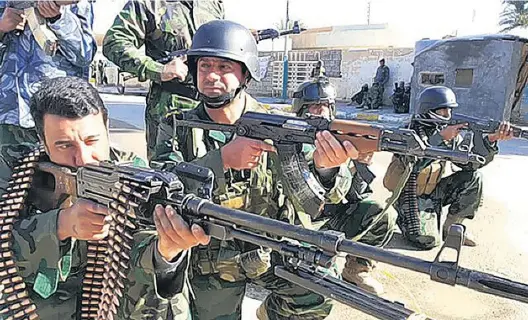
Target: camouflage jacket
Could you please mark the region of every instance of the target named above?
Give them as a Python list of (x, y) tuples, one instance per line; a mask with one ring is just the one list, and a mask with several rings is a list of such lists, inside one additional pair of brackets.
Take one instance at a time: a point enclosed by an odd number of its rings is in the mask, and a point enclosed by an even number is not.
[[(38, 90), (41, 81), (47, 78), (52, 78), (64, 76), (76, 76), (88, 79), (88, 70), (97, 49), (96, 42), (92, 34), (93, 16), (92, 3), (87, 0), (81, 0), (78, 4), (61, 7), (62, 14), (58, 21), (48, 22), (49, 27), (58, 39), (58, 49), (55, 56), (47, 56), (36, 41), (27, 22), (23, 32), (19, 34), (14, 31), (4, 34), (0, 33), (0, 124), (9, 124), (29, 128), (33, 127), (34, 123), (29, 111), (29, 100), (32, 94)], [(0, 16), (2, 15), (9, 1), (0, 0)]]
[[(277, 219), (286, 219), (293, 223), (299, 219), (303, 222), (309, 223), (307, 215), (297, 211), (295, 216), (295, 212), (279, 210), (286, 204), (286, 199), (295, 195), (285, 195), (281, 183), (280, 164), (276, 154), (265, 154), (255, 170), (238, 172), (231, 170), (224, 172), (220, 149), (224, 145), (232, 138), (227, 134), (215, 131), (206, 131), (199, 129), (186, 130), (182, 128), (177, 128), (175, 138), (171, 139), (173, 132), (172, 126), (168, 122), (164, 122), (160, 127), (155, 153), (151, 163), (152, 167), (168, 166), (172, 163), (185, 161), (211, 168), (215, 175), (215, 188), (213, 192), (216, 202), (225, 205), (233, 206), (231, 194), (241, 190), (246, 190), (247, 194), (238, 208), (243, 210)], [(349, 170), (344, 166), (332, 174), (330, 178), (325, 181), (320, 181), (327, 191), (326, 197), (329, 203), (337, 203), (342, 202), (351, 185), (351, 175)], [(184, 118), (212, 121), (206, 112), (203, 102), (196, 108), (185, 113)], [(268, 112), (258, 102), (247, 94), (245, 94), (246, 104), (245, 111)], [(310, 169), (315, 173), (315, 169), (311, 163)], [(310, 155), (304, 154), (310, 162)]]
[[(87, 264), (87, 242), (73, 239), (60, 241), (57, 236), (57, 221), (59, 209), (41, 212), (33, 208), (29, 203), (13, 229), (14, 242), (13, 247), (20, 272), (28, 288), (30, 297), (37, 307), (37, 312), (42, 320), (62, 319), (66, 320), (79, 318), (82, 289), (82, 278)], [(118, 319), (154, 319), (159, 320), (167, 318), (168, 306), (170, 302), (175, 319), (188, 319), (188, 298), (182, 294), (188, 263), (188, 254), (184, 252), (176, 263), (166, 263), (156, 249), (156, 231), (139, 231), (134, 234), (134, 245), (132, 249), (130, 262), (132, 266), (125, 284), (125, 295), (120, 301), (121, 306), (118, 312)], [(5, 193), (13, 164), (21, 155), (36, 147), (30, 144), (0, 146), (0, 195)], [(132, 154), (119, 151), (111, 147), (111, 160), (117, 163), (130, 162), (138, 166), (144, 166), (146, 162)]]
[[(222, 0), (171, 1), (164, 0), (129, 0), (115, 19), (114, 23), (106, 33), (103, 43), (103, 54), (123, 71), (132, 73), (138, 77), (140, 81), (151, 80), (160, 84), (163, 65), (155, 61), (168, 56), (171, 52), (190, 48), (191, 40), (196, 30), (203, 24), (209, 21), (224, 18), (224, 6)], [(144, 53), (140, 48), (145, 45)]]

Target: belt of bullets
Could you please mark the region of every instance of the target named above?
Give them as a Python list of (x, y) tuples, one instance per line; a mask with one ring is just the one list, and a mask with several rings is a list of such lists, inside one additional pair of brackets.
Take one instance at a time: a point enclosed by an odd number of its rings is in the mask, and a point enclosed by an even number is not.
[[(97, 314), (97, 320), (112, 320), (117, 313), (117, 310), (120, 304), (119, 299), (122, 298), (125, 287), (125, 281), (129, 267), (130, 253), (133, 242), (132, 230), (136, 229), (136, 224), (132, 221), (136, 218), (135, 211), (140, 202), (148, 201), (149, 188), (133, 181), (123, 180), (120, 184), (120, 188), (121, 192), (112, 194), (112, 198), (116, 199), (110, 203), (110, 216), (112, 217), (107, 244), (107, 254), (102, 275), (103, 279), (101, 287), (101, 302)], [(101, 271), (100, 267), (97, 271)]]
[[(132, 220), (136, 218), (134, 211), (139, 202), (146, 201), (148, 196), (148, 189), (135, 182), (127, 181), (122, 181), (120, 188), (121, 192), (112, 194), (114, 200), (110, 204), (109, 212), (112, 218), (108, 239), (99, 241), (88, 241), (87, 263), (86, 272), (83, 280), (81, 306), (81, 320), (113, 320), (120, 304), (119, 300), (123, 295), (127, 273), (129, 268), (130, 252), (133, 241), (132, 232), (136, 227)], [(39, 319), (35, 305), (30, 299), (26, 285), (19, 273), (12, 248), (12, 232), (14, 223), (24, 208), (35, 170), (40, 158), (46, 153), (42, 147), (19, 159), (13, 170), (7, 191), (0, 202), (0, 292), (2, 296), (0, 300), (0, 318), (8, 320), (34, 320)]]
[(2, 296), (0, 303), (0, 318), (16, 320), (27, 319), (34, 320), (39, 318), (36, 312), (36, 307), (29, 297), (28, 291), (16, 265), (12, 244), (14, 222), (18, 218), (20, 213), (24, 208), (33, 177), (35, 167), (40, 158), (44, 153), (44, 149), (40, 148), (19, 159), (15, 166), (7, 189), (7, 193), (3, 195), (0, 204), (0, 289)]

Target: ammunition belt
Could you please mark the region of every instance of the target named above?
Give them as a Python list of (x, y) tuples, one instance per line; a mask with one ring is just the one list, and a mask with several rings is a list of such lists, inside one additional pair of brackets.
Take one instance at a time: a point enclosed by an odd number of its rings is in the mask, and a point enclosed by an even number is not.
[(39, 318), (36, 312), (36, 307), (29, 297), (28, 291), (16, 265), (12, 244), (14, 222), (19, 216), (24, 207), (32, 181), (35, 167), (40, 158), (44, 153), (44, 148), (39, 148), (18, 160), (13, 170), (7, 191), (2, 197), (0, 204), (0, 282), (1, 292), (3, 297), (0, 301), (0, 317), (14, 320), (25, 319), (35, 320)]
[(403, 219), (402, 223), (406, 233), (409, 235), (420, 235), (420, 218), (418, 202), (417, 193), (417, 178), (418, 174), (416, 172), (412, 172), (404, 188), (403, 193), (404, 212)]
[[(120, 304), (119, 299), (123, 297), (123, 292), (129, 266), (131, 248), (134, 240), (131, 231), (137, 228), (135, 224), (131, 219), (136, 219), (135, 210), (139, 205), (139, 202), (147, 200), (149, 190), (134, 181), (122, 180), (120, 184), (121, 192), (111, 194), (115, 200), (110, 203), (109, 211), (112, 218), (110, 225), (109, 235), (106, 244), (106, 256), (104, 262), (104, 268), (98, 266), (92, 274), (98, 278), (97, 283), (87, 283), (82, 286), (93, 291), (94, 289), (100, 293), (99, 306), (93, 304), (96, 300), (85, 298), (83, 293), (83, 307), (86, 311), (87, 306), (89, 311), (84, 313), (87, 317), (83, 319), (94, 319), (92, 311), (98, 309), (97, 315), (96, 319), (101, 320), (114, 319)], [(93, 248), (99, 250), (101, 247)], [(100, 280), (102, 276), (102, 283)]]
[[(86, 272), (83, 281), (81, 307), (81, 320), (104, 320), (113, 319), (120, 304), (119, 299), (123, 296), (129, 263), (131, 246), (134, 239), (130, 231), (137, 227), (129, 218), (135, 219), (134, 209), (139, 206), (137, 202), (146, 200), (148, 191), (135, 182), (124, 180), (120, 185), (121, 192), (112, 194), (114, 200), (110, 204), (109, 213), (112, 218), (108, 239), (100, 241), (88, 241), (87, 262)], [(12, 232), (14, 223), (24, 208), (37, 163), (44, 154), (44, 148), (41, 147), (18, 160), (13, 170), (7, 191), (0, 202), (0, 291), (2, 295), (0, 302), (0, 318), (19, 320), (34, 320), (39, 319), (35, 305), (30, 299), (26, 286), (16, 264), (11, 242), (13, 237)]]

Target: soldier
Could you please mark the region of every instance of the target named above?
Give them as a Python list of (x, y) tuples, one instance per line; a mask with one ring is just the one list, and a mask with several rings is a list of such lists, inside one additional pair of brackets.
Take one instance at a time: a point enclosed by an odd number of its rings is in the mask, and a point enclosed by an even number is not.
[(29, 25), (23, 11), (11, 6), (32, 1), (12, 1), (0, 0), (0, 144), (15, 144), (23, 142), (38, 142), (37, 134), (34, 128), (34, 123), (29, 111), (29, 100), (34, 92), (39, 88), (40, 82), (46, 79), (70, 75), (88, 79), (89, 73), (89, 67), (93, 59), (97, 47), (92, 32), (93, 13), (92, 3), (87, 0), (82, 0), (72, 5), (61, 5), (61, 1), (38, 1), (35, 10), (45, 19), (50, 31), (58, 40), (58, 49), (54, 55), (50, 55), (40, 46)]
[(363, 104), (357, 107), (359, 109), (365, 108), (370, 109), (378, 109), (381, 104), (380, 95), (379, 96), (380, 87), (379, 83), (375, 82), (374, 82), (363, 100)]
[[(29, 291), (29, 298), (35, 303), (40, 320), (77, 319), (81, 311), (82, 279), (86, 271), (87, 255), (87, 241), (105, 239), (108, 235), (108, 208), (87, 200), (78, 200), (70, 207), (65, 207), (63, 203), (51, 204), (52, 210), (44, 212), (38, 211), (34, 201), (26, 199), (26, 209), (21, 214), (12, 235), (16, 263)], [(148, 319), (188, 319), (188, 298), (182, 293), (188, 259), (185, 249), (200, 242), (206, 245), (208, 238), (200, 227), (193, 226), (192, 233), (177, 231), (189, 227), (180, 219), (174, 219), (174, 208), (157, 206), (155, 210), (156, 231), (139, 231), (134, 234), (134, 247), (131, 251), (132, 268), (125, 284), (125, 296), (122, 300), (117, 319), (138, 319), (148, 315)], [(120, 162), (131, 162), (140, 166), (145, 164), (140, 158), (109, 146), (108, 112), (97, 92), (88, 82), (75, 77), (60, 77), (45, 82), (40, 90), (32, 96), (31, 111), (41, 142), (45, 147), (48, 160), (57, 164), (73, 168), (105, 160)], [(35, 148), (34, 144), (24, 143), (17, 145), (2, 145), (0, 163), (0, 194), (5, 194), (13, 165), (19, 156)], [(2, 293), (7, 293), (6, 287), (2, 286)], [(173, 306), (169, 308), (169, 298)]]
[(357, 106), (356, 108), (363, 108), (363, 102), (367, 95), (368, 95), (369, 87), (368, 89), (368, 84), (364, 84), (361, 88), (361, 90), (352, 96), (351, 100), (352, 101), (347, 104), (350, 105), (351, 105), (356, 102)]
[[(234, 22), (218, 20), (202, 25), (195, 35), (188, 57), (189, 70), (200, 93), (201, 103), (194, 109), (179, 115), (171, 115), (160, 128), (159, 137), (163, 139), (156, 148), (156, 155), (151, 163), (169, 170), (173, 162), (188, 161), (213, 169), (216, 180), (213, 201), (222, 205), (293, 223), (298, 217), (289, 198), (285, 196), (280, 181), (278, 160), (274, 147), (262, 141), (234, 136), (228, 133), (194, 128), (172, 127), (170, 121), (176, 117), (221, 123), (234, 124), (245, 111), (266, 112), (264, 108), (245, 91), (249, 81), (260, 79), (257, 46), (249, 30)], [(192, 288), (195, 295), (192, 305), (193, 319), (240, 319), (242, 302), (247, 282), (251, 281), (272, 291), (257, 311), (258, 319), (290, 319), (300, 317), (311, 319), (324, 319), (332, 309), (330, 301), (314, 293), (276, 277), (271, 266), (283, 263), (282, 258), (277, 254), (241, 241), (220, 241), (212, 239), (210, 245), (192, 249)], [(352, 158), (357, 158), (357, 150), (349, 143), (340, 144), (329, 132), (318, 134), (314, 156), (314, 172), (329, 190), (333, 189), (338, 172), (333, 169)], [(328, 192), (329, 197), (339, 198), (338, 192)], [(347, 181), (348, 177), (345, 172), (342, 181)]]
[[(164, 65), (157, 61), (168, 56), (172, 52), (189, 48), (193, 36), (198, 28), (203, 24), (211, 20), (224, 18), (224, 6), (222, 0), (173, 1), (163, 0), (130, 0), (125, 5), (106, 34), (103, 43), (103, 54), (123, 71), (136, 75), (140, 81), (151, 80), (145, 113), (147, 152), (147, 157), (151, 159), (156, 140), (157, 129), (161, 119), (165, 116), (168, 110), (193, 109), (197, 103), (197, 91), (187, 73), (186, 59), (184, 53)], [(144, 45), (145, 52), (139, 49)]]
[(402, 112), (404, 113), (408, 113), (410, 109), (410, 104), (411, 88), (410, 83), (408, 83), (404, 85), (404, 89), (402, 105)]
[(403, 110), (403, 106), (404, 86), (404, 82), (402, 81), (398, 83), (395, 83), (395, 86), (392, 97), (392, 101), (395, 113), (404, 113)]
[[(321, 220), (327, 221), (322, 228), (344, 232), (346, 237), (369, 245), (382, 247), (390, 241), (396, 221), (396, 212), (392, 209), (384, 210), (380, 204), (371, 200), (367, 200), (372, 191), (369, 185), (376, 176), (368, 169), (373, 153), (362, 155), (356, 160), (349, 163), (345, 168), (350, 171), (352, 182), (344, 200), (338, 204), (330, 204), (326, 206)], [(319, 80), (309, 81), (300, 85), (293, 95), (292, 110), (298, 117), (305, 117), (309, 114), (321, 116), (331, 119), (335, 118), (335, 105), (336, 89), (326, 79), (320, 78)], [(379, 295), (383, 294), (383, 286), (372, 276), (371, 272), (374, 265), (372, 261), (348, 255), (342, 275), (343, 279), (375, 294)], [(314, 146), (304, 146), (309, 161), (313, 150), (309, 151)]]
[[(419, 159), (415, 160), (407, 157), (394, 156), (384, 179), (384, 184), (387, 189), (394, 191), (400, 180), (407, 162), (411, 161), (412, 167), (411, 175), (406, 182), (400, 197), (394, 206), (398, 213), (398, 224), (406, 239), (413, 245), (422, 249), (430, 249), (439, 244), (434, 234), (439, 230), (428, 229), (425, 220), (433, 212), (440, 218), (443, 207), (449, 206), (448, 214), (444, 224), (443, 232), (444, 238), (451, 225), (455, 223), (463, 223), (465, 219), (473, 219), (475, 214), (481, 203), (482, 193), (482, 176), (478, 169), (490, 162), (498, 152), (497, 141), (512, 139), (512, 130), (508, 122), (503, 122), (496, 133), (491, 134), (484, 138), (484, 145), (475, 144), (473, 152), (482, 156), (487, 160), (484, 165), (454, 163), (461, 169), (448, 176), (444, 176), (446, 165), (445, 161), (437, 160)], [(435, 123), (426, 120), (437, 120), (447, 123), (451, 118), (451, 111), (458, 107), (455, 95), (451, 89), (441, 86), (432, 86), (423, 90), (418, 99), (417, 114), (416, 119), (411, 126), (428, 145), (437, 146), (459, 147), (463, 141), (459, 132), (466, 124), (449, 125)], [(475, 246), (476, 242), (471, 234), (466, 233), (464, 245)], [(433, 224), (436, 229), (440, 223), (434, 219)]]
[(379, 60), (379, 66), (376, 71), (376, 73), (373, 84), (377, 83), (379, 87), (374, 98), (375, 101), (372, 107), (374, 109), (378, 109), (383, 103), (383, 96), (385, 87), (388, 82), (390, 75), (390, 71), (389, 67), (385, 65), (385, 59), (383, 58)]

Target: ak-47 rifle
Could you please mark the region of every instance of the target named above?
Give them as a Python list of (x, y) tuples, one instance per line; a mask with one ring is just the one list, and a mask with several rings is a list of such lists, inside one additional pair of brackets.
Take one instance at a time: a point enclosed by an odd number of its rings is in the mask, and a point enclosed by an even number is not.
[[(23, 10), (27, 20), (28, 25), (35, 39), (43, 51), (50, 56), (54, 56), (58, 48), (58, 40), (53, 31), (49, 28), (47, 20), (40, 13), (37, 8), (39, 0), (27, 1), (11, 0), (7, 2), (7, 6), (19, 10)], [(41, 1), (52, 1), (57, 5), (69, 5), (78, 3), (81, 0), (40, 0)]]
[[(492, 120), (486, 120), (474, 117), (461, 114), (453, 114), (450, 120), (445, 121), (438, 119), (432, 119), (412, 118), (413, 121), (417, 121), (431, 123), (443, 124), (452, 125), (463, 124), (467, 124), (467, 129), (481, 136), (483, 133), (487, 134), (494, 133), (498, 130), (501, 123), (500, 121)], [(528, 140), (528, 130), (522, 128), (514, 125), (510, 125), (513, 130), (513, 136), (516, 138)]]
[[(370, 294), (357, 287), (328, 276), (323, 270), (331, 266), (340, 252), (389, 264), (429, 275), (433, 281), (454, 285), (458, 284), (478, 291), (528, 303), (528, 285), (488, 274), (458, 267), (458, 258), (464, 238), (464, 228), (460, 225), (453, 226), (442, 249), (433, 263), (344, 239), (344, 234), (333, 231), (315, 231), (257, 215), (220, 206), (211, 202), (214, 177), (210, 169), (187, 163), (180, 163), (169, 172), (119, 165), (103, 162), (98, 165), (88, 165), (75, 170), (48, 162), (36, 162), (34, 154), (21, 160), (20, 166), (15, 169), (11, 192), (0, 205), (0, 225), (4, 225), (14, 215), (1, 215), (12, 210), (8, 205), (20, 191), (29, 188), (41, 198), (58, 200), (70, 197), (87, 199), (109, 206), (112, 220), (108, 239), (89, 246), (89, 260), (83, 286), (82, 319), (111, 319), (117, 308), (124, 289), (123, 279), (129, 266), (128, 259), (132, 238), (130, 230), (140, 225), (154, 227), (152, 209), (155, 204), (172, 205), (188, 222), (201, 225), (208, 234), (217, 239), (226, 240), (238, 239), (271, 249), (282, 255), (285, 264), (273, 267), (277, 276), (329, 298), (336, 300), (380, 319), (394, 320), (413, 319), (428, 319), (398, 304)], [(28, 305), (27, 294), (20, 299), (20, 292), (24, 287), (14, 286), (4, 279), (5, 287), (1, 293), (8, 296), (2, 301), (3, 313), (17, 312)], [(455, 249), (458, 253), (456, 261), (443, 261), (439, 258), (445, 248)], [(6, 267), (4, 261), (0, 261), (0, 272), (10, 278), (16, 278), (16, 271), (11, 270), (12, 262)], [(23, 178), (28, 167), (35, 171), (33, 180)], [(27, 318), (36, 319), (35, 306)], [(192, 193), (185, 186), (195, 186)]]
[(302, 152), (302, 144), (314, 144), (317, 132), (328, 130), (340, 141), (351, 141), (360, 153), (368, 153), (378, 151), (386, 151), (394, 153), (425, 158), (448, 160), (462, 163), (475, 162), (484, 164), (485, 160), (482, 156), (472, 154), (470, 148), (455, 150), (428, 146), (418, 137), (414, 131), (407, 129), (386, 129), (355, 121), (337, 119), (329, 120), (322, 117), (311, 116), (306, 119), (290, 116), (252, 112), (246, 112), (236, 123), (232, 125), (196, 120), (182, 120), (173, 115), (172, 124), (176, 127), (185, 127), (236, 133), (236, 135), (259, 140), (272, 140), (277, 149), (278, 156), (280, 160), (284, 186), (289, 193), (296, 195), (295, 204), (312, 217), (317, 218), (320, 213), (325, 201), (325, 190), (311, 172)]

